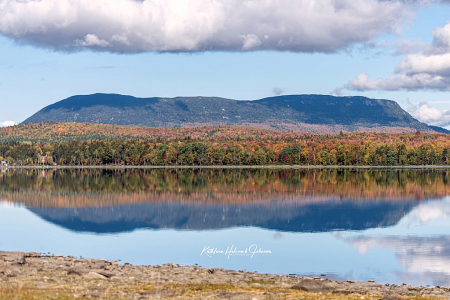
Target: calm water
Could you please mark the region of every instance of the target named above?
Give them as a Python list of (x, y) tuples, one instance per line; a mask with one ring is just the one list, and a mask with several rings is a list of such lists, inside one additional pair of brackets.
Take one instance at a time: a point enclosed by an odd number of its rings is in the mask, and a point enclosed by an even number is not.
[(408, 283), (414, 285), (450, 285), (450, 188), (448, 170), (425, 170), (417, 171), (379, 170), (373, 171), (349, 170), (130, 170), (12, 170), (0, 173), (0, 250), (32, 251), (75, 256), (117, 259), (134, 264), (163, 264), (168, 262), (271, 273), (307, 275), (317, 276), (323, 274), (332, 279), (374, 280), (381, 283)]

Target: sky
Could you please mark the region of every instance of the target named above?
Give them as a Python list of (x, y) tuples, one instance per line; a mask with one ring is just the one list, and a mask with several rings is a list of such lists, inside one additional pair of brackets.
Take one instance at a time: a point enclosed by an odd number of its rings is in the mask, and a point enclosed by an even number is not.
[(450, 128), (450, 0), (0, 0), (0, 125), (5, 121), (21, 122), (42, 108), (73, 95), (100, 93), (116, 93), (142, 97), (211, 96), (243, 100), (254, 100), (281, 94), (324, 94), (348, 96), (358, 95), (373, 98), (394, 100), (417, 119), (428, 124)]

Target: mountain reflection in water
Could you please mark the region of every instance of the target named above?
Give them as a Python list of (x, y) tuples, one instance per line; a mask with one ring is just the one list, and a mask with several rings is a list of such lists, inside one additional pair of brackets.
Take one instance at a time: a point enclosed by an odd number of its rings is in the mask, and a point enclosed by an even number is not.
[[(123, 260), (135, 264), (160, 264), (171, 262), (191, 265), (197, 263), (206, 267), (255, 270), (259, 272), (318, 276), (322, 274), (339, 279), (366, 280), (373, 279), (380, 283), (450, 285), (450, 199), (449, 170), (279, 170), (159, 169), (108, 170), (94, 169), (56, 170), (9, 170), (0, 174), (0, 248), (7, 250), (32, 251), (54, 251), (60, 254)], [(233, 245), (243, 250), (253, 244), (273, 252), (268, 256), (227, 258), (219, 255), (209, 257), (200, 255), (202, 248), (209, 246), (224, 250)]]
[(415, 204), (415, 202), (399, 202), (373, 201), (359, 202), (349, 201), (301, 205), (300, 198), (298, 202), (284, 204), (282, 200), (262, 204), (230, 205), (163, 203), (138, 204), (92, 208), (29, 208), (33, 213), (50, 222), (75, 231), (86, 231), (100, 233), (109, 233), (134, 230), (141, 228), (150, 228), (157, 229), (166, 228), (199, 230), (218, 229), (243, 226), (251, 226), (281, 231), (306, 232), (316, 232), (336, 230), (360, 230), (377, 227), (394, 226)]
[(1, 183), (0, 196), (15, 203), (21, 203), (40, 217), (55, 224), (76, 231), (84, 231), (100, 233), (112, 233), (145, 228), (167, 228), (197, 230), (206, 230), (246, 226), (251, 226), (281, 231), (304, 232), (317, 232), (337, 230), (360, 230), (394, 225), (422, 200), (450, 195), (447, 170), (283, 170), (264, 169), (260, 170), (179, 169), (163, 170), (134, 169), (130, 170), (74, 169), (52, 170), (17, 170), (4, 173), (0, 179)]

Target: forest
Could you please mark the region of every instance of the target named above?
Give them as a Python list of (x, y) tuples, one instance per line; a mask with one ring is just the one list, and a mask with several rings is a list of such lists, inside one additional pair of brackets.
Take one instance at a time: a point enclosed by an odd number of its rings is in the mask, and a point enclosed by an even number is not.
[(432, 134), (417, 132), (412, 134), (368, 133), (312, 134), (233, 126), (224, 126), (168, 129), (160, 128), (146, 128), (79, 123), (40, 123), (0, 129), (0, 160), (4, 160), (11, 165), (29, 166), (44, 165), (77, 166), (95, 165), (152, 166), (232, 166), (275, 165), (295, 165), (382, 166), (437, 165), (450, 165), (450, 137), (445, 134)]

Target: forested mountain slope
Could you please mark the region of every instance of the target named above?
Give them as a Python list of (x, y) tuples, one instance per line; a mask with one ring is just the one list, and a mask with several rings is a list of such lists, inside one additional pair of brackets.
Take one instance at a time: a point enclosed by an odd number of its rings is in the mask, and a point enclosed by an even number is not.
[(107, 124), (173, 128), (178, 127), (187, 127), (229, 125), (251, 126), (252, 127), (316, 133), (337, 133), (341, 131), (374, 132), (414, 132), (418, 130), (425, 132), (449, 132), (444, 129), (437, 127), (431, 127), (418, 121), (405, 111), (394, 101), (373, 99), (362, 97), (338, 97), (323, 95), (300, 95), (280, 96), (251, 101), (242, 101), (213, 97), (142, 98), (113, 94), (94, 94), (82, 96), (74, 96), (48, 106), (27, 119), (22, 123), (52, 122), (86, 122)]

